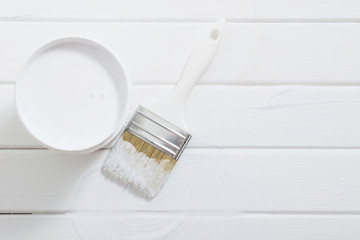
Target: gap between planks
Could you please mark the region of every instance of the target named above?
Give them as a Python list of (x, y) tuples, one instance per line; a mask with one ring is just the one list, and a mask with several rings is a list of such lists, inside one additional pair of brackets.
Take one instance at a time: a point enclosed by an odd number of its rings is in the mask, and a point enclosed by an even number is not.
[[(235, 147), (237, 146), (212, 147), (192, 146), (188, 146), (185, 148), (189, 149), (210, 150), (252, 150), (254, 149), (259, 150), (272, 150), (270, 149), (279, 150), (331, 150), (359, 150), (360, 148), (360, 147), (295, 147), (283, 147), (273, 146), (275, 147), (269, 146), (243, 146)], [(0, 147), (0, 151), (3, 150), (5, 151), (10, 150), (18, 151), (25, 150), (41, 150), (46, 151), (50, 149), (46, 148), (40, 146), (38, 147), (10, 147), (12, 148), (6, 147)], [(111, 146), (107, 147), (98, 149), (99, 150), (106, 150), (111, 148)]]
[[(78, 19), (74, 18), (24, 18), (24, 19), (13, 17), (15, 18), (0, 18), (0, 22), (37, 23), (46, 23), (50, 22), (57, 23), (97, 23), (213, 23), (220, 19), (218, 18), (196, 19), (184, 19), (180, 18), (176, 19), (162, 18), (157, 19), (151, 18), (139, 18), (105, 19), (101, 18), (95, 19), (88, 19), (82, 18)], [(236, 23), (360, 23), (360, 18), (321, 18), (317, 19), (315, 18), (311, 19), (301, 18), (290, 19), (282, 18), (275, 19), (269, 18), (258, 18), (254, 19), (250, 18), (226, 18), (226, 22), (229, 24)]]
[[(225, 218), (230, 217), (272, 217), (303, 216), (311, 216), (315, 217), (328, 216), (339, 217), (353, 216), (360, 217), (360, 211), (338, 211), (340, 212), (332, 211), (248, 211), (226, 210), (221, 210), (205, 211), (199, 210), (183, 211), (148, 211), (144, 210), (130, 211), (122, 210), (124, 211), (113, 210), (105, 211), (99, 210), (94, 211), (70, 211), (66, 213), (61, 213), (62, 215), (75, 216), (101, 216), (105, 217), (120, 216), (140, 216), (138, 215), (147, 216), (172, 216), (201, 217), (207, 217), (205, 218), (214, 217), (221, 217)], [(45, 213), (31, 213), (34, 215), (48, 215)], [(22, 213), (18, 213), (14, 215), (17, 215)], [(26, 216), (29, 213), (25, 213)]]
[(0, 212), (0, 218), (3, 216), (41, 216), (50, 216), (83, 217), (140, 217), (179, 217), (202, 218), (235, 218), (240, 217), (245, 218), (250, 217), (275, 217), (279, 218), (286, 217), (304, 217), (302, 216), (311, 217), (331, 217), (335, 218), (344, 217), (360, 217), (360, 211), (343, 212), (311, 211), (280, 211), (268, 212), (238, 211), (234, 210), (228, 211), (223, 210), (207, 211), (198, 211), (194, 210), (190, 211), (144, 211), (140, 210), (134, 211), (114, 211), (111, 210), (107, 211), (81, 211), (59, 212), (36, 212), (32, 213), (26, 212), (23, 213), (19, 212)]

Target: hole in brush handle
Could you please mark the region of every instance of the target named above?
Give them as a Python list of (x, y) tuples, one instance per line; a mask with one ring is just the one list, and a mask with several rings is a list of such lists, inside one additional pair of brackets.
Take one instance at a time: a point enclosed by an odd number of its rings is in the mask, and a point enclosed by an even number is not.
[(210, 33), (210, 38), (213, 40), (217, 40), (219, 38), (220, 34), (220, 30), (218, 29), (213, 29)]

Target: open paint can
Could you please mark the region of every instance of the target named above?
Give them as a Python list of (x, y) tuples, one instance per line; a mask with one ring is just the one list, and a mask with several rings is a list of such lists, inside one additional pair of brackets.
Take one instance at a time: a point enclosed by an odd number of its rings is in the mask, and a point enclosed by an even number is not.
[(88, 153), (106, 146), (118, 136), (126, 125), (130, 116), (131, 104), (131, 83), (118, 58), (109, 50), (99, 43), (83, 38), (61, 38), (46, 44), (36, 51), (32, 55), (23, 66), (18, 75), (15, 90), (15, 101), (19, 116), (26, 129), (41, 143), (48, 148), (69, 153)]

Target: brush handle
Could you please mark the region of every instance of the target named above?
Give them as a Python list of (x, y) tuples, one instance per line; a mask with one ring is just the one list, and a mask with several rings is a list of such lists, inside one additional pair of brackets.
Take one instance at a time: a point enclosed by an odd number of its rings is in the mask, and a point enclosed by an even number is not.
[(184, 119), (184, 108), (189, 95), (196, 84), (201, 78), (206, 71), (209, 65), (214, 57), (220, 42), (226, 20), (222, 19), (217, 22), (215, 26), (210, 29), (200, 41), (199, 41), (189, 57), (175, 88), (170, 93), (170, 94), (159, 102), (148, 106), (144, 104), (144, 107), (173, 124), (185, 130), (187, 130)]

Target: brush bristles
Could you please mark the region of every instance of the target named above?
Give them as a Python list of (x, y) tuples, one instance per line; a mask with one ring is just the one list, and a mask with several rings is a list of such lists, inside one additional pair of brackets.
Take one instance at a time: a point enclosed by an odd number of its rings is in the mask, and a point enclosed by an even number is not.
[(176, 162), (176, 160), (136, 136), (126, 131), (122, 135), (111, 151), (102, 168), (104, 172), (115, 178), (131, 185), (151, 198), (157, 194), (165, 182)]

